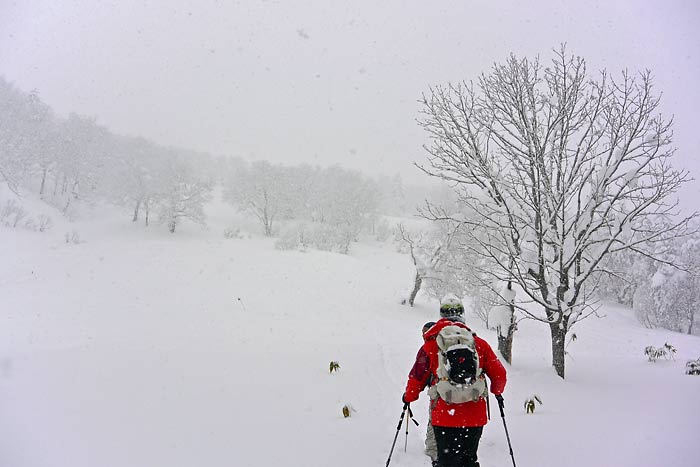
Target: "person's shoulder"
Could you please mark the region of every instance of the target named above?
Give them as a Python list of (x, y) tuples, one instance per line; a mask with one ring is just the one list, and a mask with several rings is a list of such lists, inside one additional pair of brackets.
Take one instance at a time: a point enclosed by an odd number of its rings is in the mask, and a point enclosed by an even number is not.
[(473, 335), (475, 343), (477, 350), (486, 350), (493, 351), (493, 350), (490, 344), (484, 339), (480, 337), (474, 333)]

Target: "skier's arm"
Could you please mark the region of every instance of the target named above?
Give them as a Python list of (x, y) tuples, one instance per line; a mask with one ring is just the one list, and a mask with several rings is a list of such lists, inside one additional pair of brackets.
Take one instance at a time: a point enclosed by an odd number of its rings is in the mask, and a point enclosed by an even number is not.
[(507, 381), (506, 370), (488, 343), (482, 339), (477, 337), (477, 349), (481, 363), (482, 368), (484, 372), (489, 378), (491, 382), (490, 391), (494, 394), (501, 394), (504, 390)]
[(412, 402), (418, 399), (419, 394), (426, 385), (431, 373), (430, 370), (430, 363), (429, 356), (422, 347), (417, 354), (415, 362), (409, 374), (404, 397), (405, 402)]

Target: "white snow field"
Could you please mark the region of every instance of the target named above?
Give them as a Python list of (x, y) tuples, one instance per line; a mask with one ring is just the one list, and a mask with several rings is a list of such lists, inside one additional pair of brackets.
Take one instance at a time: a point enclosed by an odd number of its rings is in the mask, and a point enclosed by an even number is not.
[[(187, 224), (173, 236), (162, 226), (132, 225), (127, 214), (71, 224), (60, 222), (47, 234), (0, 228), (0, 466), (5, 467), (330, 467), (385, 466), (402, 407), (401, 398), (407, 375), (421, 341), (421, 324), (437, 317), (437, 303), (422, 296), (414, 309), (398, 305), (398, 293), (411, 285), (412, 265), (388, 244), (354, 244), (350, 255), (319, 252), (283, 252), (275, 249), (273, 240), (263, 238), (223, 239), (222, 230), (232, 218), (221, 205), (212, 214), (208, 231)], [(518, 467), (699, 466), (698, 439), (700, 429), (700, 377), (684, 375), (684, 361), (700, 357), (700, 338), (642, 327), (627, 309), (606, 306), (599, 313), (605, 317), (588, 319), (574, 329), (578, 339), (568, 347), (567, 380), (558, 379), (550, 365), (548, 329), (542, 324), (523, 320), (516, 337), (505, 397), (507, 422)], [(391, 466), (429, 466), (422, 447), (428, 403), (425, 394), (412, 406), (421, 428), (410, 427), (407, 442), (402, 426)], [(501, 418), (492, 400), (492, 419), (485, 429), (479, 453), (482, 467), (512, 466)], [(649, 363), (643, 353), (647, 345), (661, 346), (667, 341), (679, 349), (675, 359)], [(495, 348), (496, 334), (468, 315), (467, 322)], [(536, 393), (543, 401), (534, 414), (524, 414), (523, 401)], [(66, 244), (64, 234), (75, 229), (84, 243)], [(343, 419), (341, 407), (350, 403), (353, 416)], [(329, 374), (329, 361), (339, 361), (340, 372)]]

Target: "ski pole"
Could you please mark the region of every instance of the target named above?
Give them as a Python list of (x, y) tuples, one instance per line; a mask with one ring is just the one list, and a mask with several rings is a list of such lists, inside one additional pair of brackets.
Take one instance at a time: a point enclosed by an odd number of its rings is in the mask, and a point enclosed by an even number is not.
[(410, 424), (409, 422), (411, 419), (411, 415), (412, 415), (410, 407), (410, 405), (407, 410), (408, 414), (407, 422), (405, 424), (405, 439), (404, 452), (407, 452), (407, 447), (408, 433)]
[(487, 413), (487, 418), (490, 422), (490, 394), (488, 388), (488, 383), (489, 382), (485, 381), (486, 389), (485, 388), (486, 393)]
[(419, 426), (419, 423), (413, 418), (413, 414), (409, 404), (407, 408), (408, 416), (406, 426), (406, 434), (405, 447), (404, 452), (407, 452), (407, 448), (408, 430), (410, 423), (408, 422), (412, 422), (417, 426)]
[(391, 448), (388, 459), (387, 460), (386, 467), (388, 467), (390, 463), (391, 459), (400, 430), (402, 424), (407, 410), (409, 409), (409, 404), (405, 403), (403, 407), (403, 410), (400, 417), (393, 442)]
[(504, 404), (502, 396), (498, 395), (496, 396), (498, 403), (503, 423), (507, 440), (509, 446), (509, 450), (513, 463), (513, 467), (516, 467), (516, 463), (514, 457), (512, 446), (509, 435), (505, 419), (504, 408)]

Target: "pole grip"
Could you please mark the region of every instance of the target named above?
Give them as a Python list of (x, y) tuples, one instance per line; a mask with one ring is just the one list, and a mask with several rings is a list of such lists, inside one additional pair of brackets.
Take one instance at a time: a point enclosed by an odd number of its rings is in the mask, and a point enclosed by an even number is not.
[(397, 431), (399, 431), (404, 419), (406, 412), (406, 411), (408, 408), (408, 404), (405, 404), (398, 423), (397, 427)]

